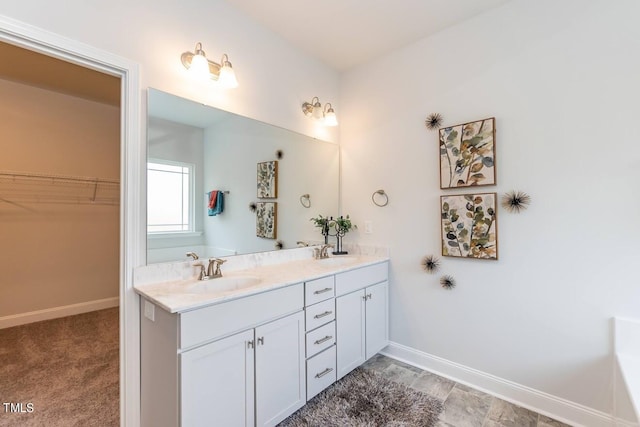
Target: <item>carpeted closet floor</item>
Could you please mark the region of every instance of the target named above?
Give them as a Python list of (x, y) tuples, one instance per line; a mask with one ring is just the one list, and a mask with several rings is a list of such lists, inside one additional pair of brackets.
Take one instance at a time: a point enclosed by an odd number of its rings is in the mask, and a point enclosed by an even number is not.
[[(0, 330), (0, 422), (0, 426), (46, 426), (50, 427), (95, 426), (106, 427), (119, 426), (119, 308), (112, 308), (93, 312), (25, 325)], [(13, 413), (6, 403), (13, 403)], [(20, 413), (18, 403), (22, 404)], [(31, 403), (32, 411), (28, 410)]]

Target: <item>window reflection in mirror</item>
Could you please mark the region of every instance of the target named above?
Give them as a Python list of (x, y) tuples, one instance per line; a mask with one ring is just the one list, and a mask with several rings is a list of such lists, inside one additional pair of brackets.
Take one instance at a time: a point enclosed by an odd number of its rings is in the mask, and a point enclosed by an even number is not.
[(147, 234), (162, 233), (177, 233), (193, 231), (193, 223), (192, 212), (194, 211), (193, 182), (194, 164), (163, 160), (149, 159), (147, 163)]

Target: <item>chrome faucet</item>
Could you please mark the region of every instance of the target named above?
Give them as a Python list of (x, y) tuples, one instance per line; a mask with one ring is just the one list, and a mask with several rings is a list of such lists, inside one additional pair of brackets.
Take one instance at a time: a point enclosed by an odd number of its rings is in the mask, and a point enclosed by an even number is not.
[(206, 269), (203, 263), (199, 263), (192, 265), (195, 267), (200, 267), (200, 272), (197, 280), (207, 280), (222, 277), (222, 273), (220, 268), (222, 264), (228, 260), (216, 258), (210, 258)]
[(199, 273), (198, 280), (204, 281), (202, 280), (207, 280), (210, 278), (207, 274), (204, 264), (200, 263), (196, 263), (198, 264), (194, 264), (193, 267), (200, 267), (200, 271)]
[(319, 248), (315, 248), (314, 251), (314, 255), (315, 259), (324, 259), (329, 257), (328, 250), (329, 248), (333, 248), (335, 246), (331, 244), (324, 244)]
[(221, 266), (221, 265), (227, 261), (228, 260), (217, 258), (210, 258), (209, 261), (207, 269), (207, 274), (208, 278), (215, 278), (222, 277)]

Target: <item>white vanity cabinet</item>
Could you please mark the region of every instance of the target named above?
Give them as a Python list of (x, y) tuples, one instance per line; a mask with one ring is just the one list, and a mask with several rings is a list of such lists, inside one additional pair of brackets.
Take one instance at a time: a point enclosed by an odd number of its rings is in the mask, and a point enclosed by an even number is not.
[(223, 294), (214, 299), (202, 300), (179, 287), (180, 282), (139, 289), (141, 296), (141, 427), (184, 427), (217, 426), (231, 427), (274, 426), (303, 406), (310, 399), (374, 355), (388, 344), (388, 260), (365, 260), (359, 264), (331, 269), (315, 260), (309, 260), (308, 272), (292, 269), (293, 280), (284, 272), (278, 271), (278, 282), (269, 282), (267, 273), (261, 272), (268, 287), (245, 295)]
[(336, 275), (336, 290), (337, 378), (340, 379), (374, 355), (388, 344), (388, 263), (384, 262), (342, 273)]
[(178, 426), (187, 427), (210, 426), (274, 426), (306, 403), (305, 376), (305, 322), (303, 308), (303, 286), (299, 284), (181, 313), (169, 313), (157, 307), (150, 309), (147, 301), (143, 300), (141, 323), (142, 393), (142, 423), (143, 427)]

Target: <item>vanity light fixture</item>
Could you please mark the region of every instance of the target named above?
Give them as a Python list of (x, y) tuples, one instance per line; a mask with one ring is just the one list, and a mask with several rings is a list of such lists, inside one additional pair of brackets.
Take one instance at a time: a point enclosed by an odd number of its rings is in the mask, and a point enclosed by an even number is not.
[(235, 88), (239, 85), (227, 54), (223, 54), (221, 61), (217, 63), (208, 59), (202, 48), (202, 45), (199, 41), (196, 45), (194, 52), (184, 52), (181, 56), (181, 60), (184, 67), (196, 78), (202, 80), (212, 79), (218, 82), (220, 86), (227, 89)]
[(305, 115), (316, 120), (322, 121), (325, 126), (337, 126), (338, 124), (335, 112), (330, 103), (326, 103), (324, 107), (321, 104), (318, 97), (314, 97), (310, 102), (304, 102), (302, 105), (302, 110)]

